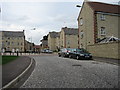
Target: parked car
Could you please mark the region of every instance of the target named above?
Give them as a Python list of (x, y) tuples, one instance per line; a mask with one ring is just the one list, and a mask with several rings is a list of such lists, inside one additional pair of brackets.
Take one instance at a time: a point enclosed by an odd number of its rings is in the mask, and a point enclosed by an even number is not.
[(53, 53), (53, 51), (48, 49), (45, 49), (40, 51), (43, 53)]
[(47, 50), (44, 52), (49, 53), (53, 53), (53, 51), (51, 50)]
[(70, 48), (65, 48), (61, 49), (58, 53), (58, 56), (61, 57), (69, 57), (69, 53), (73, 50)]
[(72, 49), (71, 53), (69, 53), (69, 58), (74, 58), (78, 60), (81, 59), (92, 59), (92, 54), (85, 50), (86, 49), (80, 48), (82, 49)]

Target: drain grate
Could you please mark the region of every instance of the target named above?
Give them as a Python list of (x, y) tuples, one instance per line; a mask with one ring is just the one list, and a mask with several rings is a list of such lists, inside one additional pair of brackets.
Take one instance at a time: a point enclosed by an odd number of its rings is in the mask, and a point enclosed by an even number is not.
[(80, 66), (81, 67), (83, 65), (77, 64), (71, 66)]

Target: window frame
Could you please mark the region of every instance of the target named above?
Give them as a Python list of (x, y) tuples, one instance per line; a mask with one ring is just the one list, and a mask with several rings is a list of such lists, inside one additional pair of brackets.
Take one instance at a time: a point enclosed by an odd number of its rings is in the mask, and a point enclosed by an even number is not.
[(106, 35), (106, 31), (105, 27), (101, 27), (100, 30), (100, 34), (101, 36)]
[(100, 16), (100, 20), (103, 21), (105, 21), (106, 17), (105, 19), (105, 14), (101, 14)]
[(80, 18), (80, 24), (82, 27), (83, 23), (83, 18)]
[(84, 34), (83, 29), (80, 33), (81, 40), (84, 36)]

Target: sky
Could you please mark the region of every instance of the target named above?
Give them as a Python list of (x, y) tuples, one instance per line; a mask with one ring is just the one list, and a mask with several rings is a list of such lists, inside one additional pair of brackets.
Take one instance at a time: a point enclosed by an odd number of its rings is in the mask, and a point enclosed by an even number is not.
[[(84, 0), (9, 0), (9, 3), (8, 0), (0, 0), (0, 6), (1, 10), (0, 17), (0, 31), (20, 31), (25, 30), (25, 37), (27, 41), (33, 42), (37, 45), (38, 45), (42, 42), (39, 41), (43, 38), (43, 36), (48, 34), (49, 32), (54, 31), (58, 32), (62, 29), (61, 28), (66, 26), (72, 28), (77, 28), (77, 18), (80, 11), (80, 8), (76, 7), (76, 5), (81, 5), (81, 7)], [(101, 2), (116, 4), (120, 1), (118, 0), (101, 0), (99, 1)], [(90, 1), (98, 1), (100, 0), (92, 0)], [(36, 28), (36, 30), (33, 30), (33, 28)]]

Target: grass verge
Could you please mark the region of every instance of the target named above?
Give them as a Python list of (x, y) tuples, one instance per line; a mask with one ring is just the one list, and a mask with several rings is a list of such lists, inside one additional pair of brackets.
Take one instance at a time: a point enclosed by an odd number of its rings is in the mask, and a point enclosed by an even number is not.
[(3, 65), (8, 63), (12, 61), (17, 59), (19, 56), (2, 56), (2, 62), (0, 64), (2, 64)]

